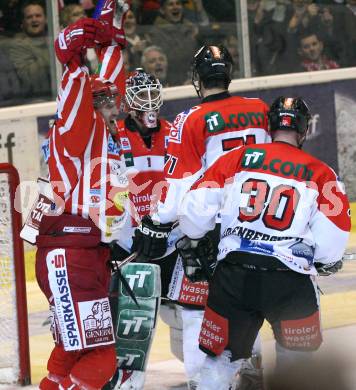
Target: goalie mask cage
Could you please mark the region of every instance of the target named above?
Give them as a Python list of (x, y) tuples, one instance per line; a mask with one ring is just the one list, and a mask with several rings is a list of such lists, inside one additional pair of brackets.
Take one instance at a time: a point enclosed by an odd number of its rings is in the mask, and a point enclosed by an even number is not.
[(0, 163), (0, 383), (11, 383), (25, 385), (30, 384), (30, 369), (27, 311), (23, 240), (19, 237), (22, 224), (21, 215), (14, 207), (15, 192), (19, 184), (19, 176), (17, 170), (9, 163)]

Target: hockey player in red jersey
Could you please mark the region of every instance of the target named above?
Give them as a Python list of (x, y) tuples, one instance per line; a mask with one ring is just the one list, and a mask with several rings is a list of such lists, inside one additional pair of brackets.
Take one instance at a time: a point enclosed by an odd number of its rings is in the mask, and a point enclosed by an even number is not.
[(183, 200), (179, 218), (180, 229), (191, 239), (190, 258), (199, 258), (194, 248), (209, 230), (214, 229), (217, 212), (221, 214), (221, 237), (219, 245), (218, 264), (213, 275), (200, 336), (200, 348), (208, 354), (202, 369), (202, 379), (198, 390), (228, 390), (230, 381), (239, 367), (241, 359), (249, 357), (256, 336), (265, 318), (271, 324), (277, 344), (277, 369), (292, 369), (298, 359), (308, 361), (313, 351), (318, 349), (322, 341), (318, 297), (314, 279), (318, 272), (330, 274), (341, 268), (343, 255), (351, 226), (349, 204), (343, 187), (334, 171), (327, 165), (301, 149), (308, 129), (309, 110), (302, 98), (288, 98), (280, 97), (273, 102), (269, 114), (270, 129), (273, 140), (271, 144), (246, 146), (230, 152), (216, 161), (192, 187)]
[[(162, 94), (162, 87), (158, 79), (138, 68), (126, 79), (125, 106), (126, 118), (118, 121), (114, 138), (120, 147), (120, 170), (127, 180), (125, 197), (129, 198), (130, 212), (130, 217), (120, 231), (118, 235), (114, 237), (116, 243), (121, 249), (117, 254), (117, 259), (123, 259), (129, 255), (132, 244), (132, 235), (142, 217), (153, 213), (156, 209), (161, 186), (164, 176), (164, 164), (171, 123), (159, 116), (159, 110), (163, 103)], [(165, 295), (168, 288), (168, 281), (164, 282), (163, 295)], [(176, 249), (172, 243), (169, 253)]]
[[(129, 199), (130, 215), (126, 220), (125, 225), (112, 237), (117, 245), (112, 245), (115, 260), (121, 261), (129, 255), (132, 244), (132, 237), (137, 224), (143, 216), (152, 214), (157, 206), (158, 198), (164, 176), (164, 162), (171, 124), (159, 116), (159, 110), (163, 103), (162, 96), (162, 87), (158, 79), (139, 67), (126, 78), (125, 106), (126, 118), (117, 122), (117, 130), (115, 134), (115, 139), (119, 146), (120, 152), (120, 164), (121, 180), (126, 182), (125, 193), (120, 192), (114, 196), (119, 202), (125, 203), (125, 198)], [(127, 359), (119, 359), (119, 367), (108, 388), (142, 390), (144, 385), (145, 371), (149, 354), (149, 347), (144, 346), (138, 346), (136, 336), (131, 346), (133, 350), (139, 348), (145, 352), (142, 361)], [(166, 255), (160, 261), (153, 258), (149, 259), (150, 263), (160, 265), (161, 289), (161, 297), (166, 297), (173, 268), (177, 257), (173, 241)], [(123, 317), (120, 313), (127, 313), (129, 309), (123, 304), (117, 309), (119, 305), (115, 300), (115, 291), (117, 291), (117, 273), (112, 276), (113, 295), (112, 302), (113, 311), (118, 309), (116, 328), (121, 329), (120, 323), (122, 316), (127, 322), (127, 315)], [(147, 269), (145, 265), (135, 263), (131, 272), (155, 272)], [(146, 323), (142, 324), (141, 331), (149, 333), (150, 343), (152, 342), (156, 323), (152, 323), (150, 331), (145, 328)], [(158, 299), (152, 309), (155, 313), (155, 321), (160, 309)], [(126, 354), (120, 350), (122, 342), (119, 338), (116, 352)], [(134, 292), (137, 284), (133, 283), (132, 287)], [(148, 307), (146, 298), (144, 304)]]
[[(115, 183), (111, 182), (111, 170), (119, 156), (112, 134), (116, 132), (116, 121), (119, 111), (120, 91), (124, 89), (123, 67), (121, 59), (121, 47), (124, 43), (123, 31), (112, 27), (115, 8), (114, 1), (107, 1), (98, 20), (85, 18), (69, 26), (61, 32), (55, 43), (56, 56), (65, 67), (58, 97), (57, 118), (48, 138), (48, 157), (49, 177), (55, 197), (56, 206), (63, 213), (56, 216), (44, 216), (37, 235), (36, 276), (40, 287), (48, 299), (52, 314), (52, 329), (55, 345), (47, 364), (48, 375), (40, 381), (39, 388), (43, 390), (66, 389), (101, 389), (114, 373), (116, 368), (115, 338), (108, 298), (108, 287), (110, 272), (108, 265), (109, 249), (100, 243), (106, 239), (107, 221), (114, 218), (119, 222), (124, 212), (117, 208), (109, 195)], [(99, 50), (103, 64), (99, 77), (89, 77), (88, 70), (82, 63), (86, 48), (95, 47)], [(124, 8), (119, 8), (116, 15), (120, 21), (124, 16)]]
[[(164, 179), (164, 159), (166, 152), (171, 124), (164, 119), (159, 117), (159, 110), (163, 103), (162, 96), (162, 87), (158, 79), (138, 67), (126, 80), (125, 104), (126, 118), (117, 122), (117, 130), (115, 137), (120, 147), (120, 153), (122, 169), (129, 178), (128, 196), (133, 209), (131, 213), (132, 217), (130, 226), (135, 228), (142, 217), (153, 212), (158, 202), (157, 195), (154, 190)], [(122, 247), (129, 253), (132, 243), (132, 234), (127, 237), (121, 235), (118, 239)]]
[[(228, 91), (233, 63), (230, 53), (224, 46), (203, 46), (196, 54), (193, 61), (192, 82), (202, 103), (179, 114), (174, 121), (170, 134), (165, 169), (165, 177), (168, 187), (163, 200), (159, 202), (157, 212), (151, 218), (145, 217), (135, 235), (133, 250), (137, 250), (142, 256), (153, 257), (160, 257), (165, 252), (165, 241), (169, 234), (170, 225), (178, 219), (178, 208), (185, 193), (196, 180), (213, 164), (216, 159), (230, 150), (243, 145), (269, 142), (267, 119), (268, 106), (261, 99), (232, 96)], [(205, 356), (199, 351), (197, 341), (203, 314), (202, 310), (207, 297), (208, 285), (206, 281), (192, 285), (184, 275), (182, 263), (178, 262), (172, 280), (169, 297), (198, 310), (182, 310), (183, 326), (183, 347), (185, 368), (191, 388), (195, 387), (199, 374), (199, 368)], [(191, 273), (190, 278), (195, 278)]]

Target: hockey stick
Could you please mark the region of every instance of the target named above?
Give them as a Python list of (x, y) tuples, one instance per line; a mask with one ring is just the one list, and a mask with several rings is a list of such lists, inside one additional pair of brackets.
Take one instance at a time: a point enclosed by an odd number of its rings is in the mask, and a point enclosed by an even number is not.
[(138, 254), (136, 251), (134, 252), (121, 261), (115, 261), (115, 265), (116, 269), (120, 270), (123, 266), (131, 262), (136, 259), (136, 258)]
[[(137, 258), (138, 254), (136, 251), (135, 251), (120, 262), (116, 261), (115, 263), (116, 269), (120, 270), (123, 266), (133, 261)], [(356, 260), (356, 252), (348, 252), (350, 253), (345, 253), (343, 257), (342, 256), (342, 261), (352, 261)], [(175, 223), (173, 226), (174, 229), (178, 224), (179, 223)]]
[(355, 261), (356, 259), (356, 252), (348, 252), (350, 253), (345, 253), (343, 257), (342, 256), (342, 261)]
[[(137, 252), (134, 252), (120, 262), (116, 262), (116, 267), (120, 270), (123, 266), (132, 261), (135, 260), (138, 254)], [(356, 260), (356, 252), (351, 252), (353, 253), (345, 253), (342, 259), (342, 261), (349, 261)]]
[(97, 4), (93, 13), (93, 16), (91, 16), (95, 19), (98, 19), (101, 13), (105, 0), (98, 0)]

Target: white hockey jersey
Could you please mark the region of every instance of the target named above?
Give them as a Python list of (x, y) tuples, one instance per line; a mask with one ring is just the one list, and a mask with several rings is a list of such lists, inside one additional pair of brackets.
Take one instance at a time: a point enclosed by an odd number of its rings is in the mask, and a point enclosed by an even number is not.
[(165, 178), (169, 187), (158, 204), (158, 212), (152, 218), (164, 223), (177, 221), (177, 212), (184, 195), (195, 181), (213, 164), (215, 160), (232, 149), (245, 145), (270, 142), (267, 119), (268, 105), (258, 98), (247, 98), (236, 96), (231, 96), (226, 92), (208, 96), (201, 104), (179, 114), (174, 121), (170, 132), (165, 167)]
[(247, 252), (275, 257), (294, 271), (307, 274), (317, 274), (313, 262), (330, 263), (341, 259), (346, 246), (351, 226), (349, 203), (343, 187), (333, 170), (324, 163), (296, 147), (285, 143), (276, 142), (271, 144), (247, 146), (230, 152), (216, 161), (213, 165), (185, 196), (180, 210), (179, 221), (181, 230), (191, 238), (199, 238), (214, 227), (217, 213), (221, 213), (221, 236), (218, 259), (224, 259), (229, 252), (236, 251)]

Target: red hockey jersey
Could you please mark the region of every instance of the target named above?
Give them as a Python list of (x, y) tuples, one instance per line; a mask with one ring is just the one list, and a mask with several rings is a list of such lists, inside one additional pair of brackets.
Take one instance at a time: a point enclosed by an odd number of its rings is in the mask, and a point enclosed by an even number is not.
[[(88, 71), (87, 67), (80, 67), (75, 64), (70, 63), (63, 75), (58, 100), (57, 120), (49, 133), (48, 142), (48, 156), (49, 177), (54, 193), (58, 196), (57, 201), (62, 200), (62, 207), (66, 213), (91, 218), (102, 231), (104, 240), (108, 230), (112, 225), (120, 223), (124, 212), (115, 206), (114, 201), (109, 195), (112, 191), (117, 163), (120, 157), (118, 148), (109, 132), (104, 120), (101, 115), (94, 110)], [(119, 89), (123, 93), (124, 70), (119, 46), (111, 46), (102, 50), (102, 66), (100, 76), (118, 85)]]
[(163, 223), (176, 221), (178, 207), (184, 195), (190, 187), (214, 162), (218, 157), (235, 148), (246, 144), (250, 144), (270, 142), (267, 119), (268, 106), (261, 99), (230, 96), (227, 92), (210, 96), (202, 103), (178, 115), (174, 122), (170, 133), (165, 170), (165, 176), (169, 186), (166, 195), (158, 205), (158, 212), (153, 217)]
[(158, 132), (153, 132), (151, 137), (150, 146), (146, 145), (143, 139), (135, 127), (133, 120), (128, 117), (124, 120), (118, 121), (117, 128), (118, 129), (116, 139), (120, 149), (121, 170), (125, 175), (128, 181), (125, 195), (122, 199), (128, 196), (131, 218), (127, 219), (126, 234), (120, 234), (117, 238), (119, 244), (124, 248), (129, 250), (132, 244), (132, 233), (138, 222), (144, 215), (151, 214), (156, 208), (157, 202), (159, 198), (164, 180), (164, 162), (171, 124), (164, 119), (160, 119), (160, 128)]
[(248, 146), (232, 151), (219, 159), (192, 188), (186, 195), (183, 201), (179, 221), (181, 230), (191, 238), (199, 238), (215, 227), (215, 217), (218, 212), (221, 216), (221, 236), (218, 259), (223, 259), (230, 251), (240, 251), (276, 257), (287, 266), (297, 272), (309, 274), (316, 274), (313, 262), (330, 263), (341, 259), (346, 246), (351, 225), (349, 203), (342, 184), (329, 166), (298, 148), (285, 143), (276, 142), (271, 144)]

